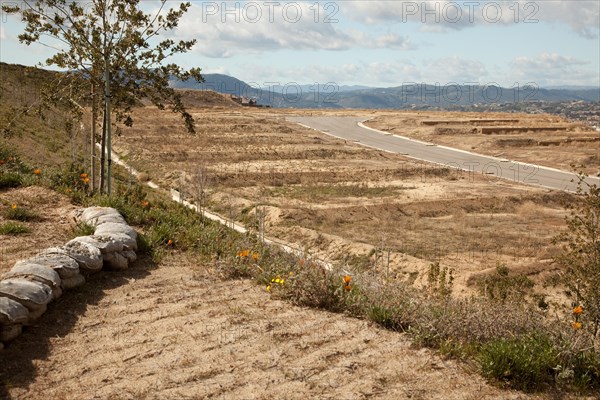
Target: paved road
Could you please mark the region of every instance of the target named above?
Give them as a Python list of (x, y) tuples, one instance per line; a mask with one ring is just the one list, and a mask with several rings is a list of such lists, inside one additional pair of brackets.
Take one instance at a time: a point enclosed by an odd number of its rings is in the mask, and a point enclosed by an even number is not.
[[(318, 130), (338, 138), (359, 143), (366, 146), (390, 152), (401, 154), (412, 158), (456, 168), (473, 173), (487, 174), (491, 180), (501, 178), (531, 185), (541, 186), (546, 188), (576, 192), (578, 177), (572, 173), (551, 168), (471, 153), (464, 151), (414, 140), (365, 127), (360, 125), (366, 118), (354, 117), (330, 117), (319, 116), (315, 117), (287, 117), (291, 121)], [(600, 186), (600, 178), (594, 177), (586, 179), (588, 183)]]

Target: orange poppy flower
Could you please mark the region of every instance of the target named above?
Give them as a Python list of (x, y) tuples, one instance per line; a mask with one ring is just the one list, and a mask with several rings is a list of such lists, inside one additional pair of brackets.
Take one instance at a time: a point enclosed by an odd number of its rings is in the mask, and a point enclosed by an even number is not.
[(345, 285), (344, 288), (346, 291), (350, 291), (352, 287), (351, 285)]
[(38, 175), (40, 175), (42, 171), (40, 170), (42, 169), (37, 168), (35, 170), (34, 168), (33, 174)]
[(351, 280), (351, 276), (347, 275), (345, 275), (343, 279), (346, 284), (349, 284)]
[(582, 306), (576, 306), (573, 310), (573, 314), (577, 315), (581, 315), (583, 311)]
[(244, 250), (239, 253), (238, 252), (238, 256), (244, 258), (249, 256), (250, 252), (249, 250)]
[(169, 239), (167, 243), (168, 246), (171, 246), (173, 244), (173, 240)]
[(11, 208), (14, 210), (17, 209), (17, 204), (12, 204)]
[(576, 330), (578, 330), (582, 328), (582, 324), (581, 322), (573, 321), (571, 324), (573, 329)]

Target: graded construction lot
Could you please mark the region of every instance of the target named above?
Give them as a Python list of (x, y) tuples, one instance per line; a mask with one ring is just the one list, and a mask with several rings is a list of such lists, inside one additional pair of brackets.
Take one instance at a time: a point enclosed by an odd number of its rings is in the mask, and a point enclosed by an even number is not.
[(600, 173), (600, 133), (585, 124), (566, 121), (558, 116), (544, 114), (540, 115), (493, 113), (410, 112), (395, 113), (380, 113), (365, 124), (369, 127), (412, 138), (484, 154), (561, 169), (567, 171), (572, 171), (572, 165), (586, 173), (594, 175)]
[[(280, 110), (224, 107), (194, 108), (198, 133), (193, 137), (182, 130), (177, 116), (147, 108), (137, 110), (136, 124), (116, 140), (116, 150), (134, 167), (164, 188), (180, 189), (189, 200), (201, 199), (208, 208), (257, 230), (295, 245), (310, 254), (356, 269), (373, 269), (387, 277), (423, 284), (431, 263), (436, 261), (455, 270), (455, 293), (471, 294), (478, 278), (503, 263), (514, 273), (524, 273), (537, 282), (539, 291), (555, 270), (551, 260), (556, 251), (550, 240), (564, 227), (565, 205), (574, 200), (574, 196), (567, 193), (517, 184), (492, 177), (454, 170), (363, 147), (356, 143), (337, 139), (285, 120), (290, 115), (341, 115), (371, 118), (373, 127), (390, 130), (393, 124), (401, 132), (401, 120), (413, 119), (416, 129), (435, 129), (436, 125), (420, 125), (416, 120), (466, 119), (486, 118), (496, 122), (484, 121), (487, 128), (499, 121), (524, 126), (570, 125), (553, 117), (500, 114), (407, 113), (403, 112)], [(594, 155), (590, 143), (572, 141), (562, 146), (546, 146), (547, 154), (510, 147), (504, 148), (505, 157), (532, 162), (561, 167), (568, 152), (573, 160), (586, 160), (592, 170)], [(472, 149), (458, 138), (437, 135), (448, 139), (447, 145)], [(579, 127), (555, 135), (573, 135)], [(519, 133), (522, 139), (539, 133)], [(481, 153), (495, 149), (481, 147)]]

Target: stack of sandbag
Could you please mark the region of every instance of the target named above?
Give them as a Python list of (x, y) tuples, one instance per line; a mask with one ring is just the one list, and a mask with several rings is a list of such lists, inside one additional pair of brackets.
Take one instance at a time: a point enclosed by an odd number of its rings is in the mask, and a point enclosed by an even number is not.
[(87, 245), (99, 250), (105, 266), (112, 269), (122, 270), (128, 268), (129, 263), (136, 261), (137, 241), (137, 232), (130, 226), (125, 221), (118, 211), (114, 208), (102, 207), (90, 207), (76, 214), (76, 219), (95, 228), (94, 235), (81, 237), (78, 237), (67, 243), (66, 247), (71, 246), (76, 246)]
[(128, 225), (118, 211), (112, 208), (93, 207), (76, 212), (77, 219), (95, 227), (95, 235), (78, 237), (68, 242), (63, 246), (46, 249), (37, 255), (17, 262), (9, 272), (4, 275), (0, 281), (0, 350), (4, 347), (4, 343), (11, 341), (21, 333), (23, 325), (27, 325), (39, 318), (46, 311), (48, 303), (61, 296), (64, 290), (72, 289), (85, 283), (85, 277), (101, 270), (104, 266), (115, 269), (124, 269), (136, 259), (137, 241), (137, 232)]

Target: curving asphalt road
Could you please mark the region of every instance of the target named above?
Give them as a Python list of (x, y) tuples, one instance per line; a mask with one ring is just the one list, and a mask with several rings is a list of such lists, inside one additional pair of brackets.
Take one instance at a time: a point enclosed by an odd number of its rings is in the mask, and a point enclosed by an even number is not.
[[(367, 120), (359, 117), (343, 117), (317, 116), (315, 117), (288, 117), (288, 120), (338, 138), (359, 143), (365, 146), (389, 152), (396, 153), (412, 158), (455, 168), (472, 173), (479, 173), (487, 175), (492, 179), (505, 179), (529, 185), (541, 186), (546, 188), (573, 192), (577, 190), (578, 177), (573, 173), (536, 165), (472, 153), (456, 149), (415, 140), (366, 127), (361, 123)], [(588, 177), (585, 182), (600, 186), (600, 178), (594, 177)]]

